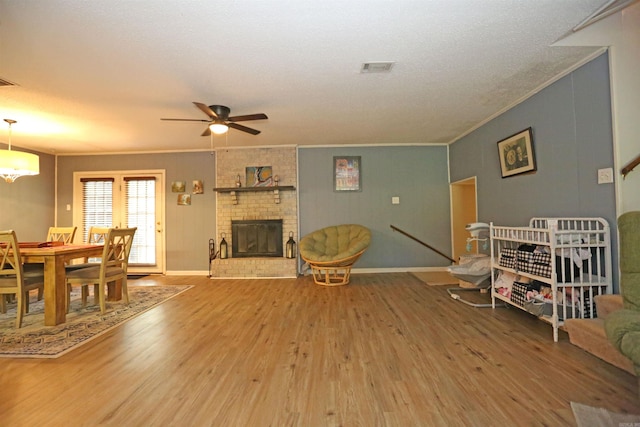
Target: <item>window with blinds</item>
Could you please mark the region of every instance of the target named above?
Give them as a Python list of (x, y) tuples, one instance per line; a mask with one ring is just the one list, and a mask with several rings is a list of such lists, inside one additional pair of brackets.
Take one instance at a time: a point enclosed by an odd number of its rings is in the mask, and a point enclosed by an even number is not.
[(82, 223), (83, 241), (88, 241), (88, 236), (89, 230), (92, 226), (111, 227), (113, 222), (113, 190), (114, 178), (81, 178), (82, 188), (82, 199), (83, 219)]
[(125, 177), (125, 206), (127, 227), (137, 227), (130, 255), (129, 262), (132, 264), (156, 264), (155, 232), (156, 226), (156, 202), (155, 198), (156, 192), (156, 181), (155, 177)]

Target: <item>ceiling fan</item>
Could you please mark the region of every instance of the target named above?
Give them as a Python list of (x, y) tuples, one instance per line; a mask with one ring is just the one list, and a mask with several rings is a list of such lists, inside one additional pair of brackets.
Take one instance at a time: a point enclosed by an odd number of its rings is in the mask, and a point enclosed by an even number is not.
[(230, 117), (229, 118), (230, 108), (222, 105), (212, 105), (208, 106), (202, 103), (196, 102), (192, 103), (207, 115), (210, 119), (189, 119), (167, 118), (161, 118), (161, 120), (172, 121), (192, 121), (209, 123), (209, 125), (202, 134), (202, 136), (209, 136), (212, 132), (215, 134), (224, 134), (230, 128), (249, 133), (253, 135), (258, 135), (261, 131), (241, 125), (235, 122), (244, 121), (268, 119), (266, 115), (262, 113)]

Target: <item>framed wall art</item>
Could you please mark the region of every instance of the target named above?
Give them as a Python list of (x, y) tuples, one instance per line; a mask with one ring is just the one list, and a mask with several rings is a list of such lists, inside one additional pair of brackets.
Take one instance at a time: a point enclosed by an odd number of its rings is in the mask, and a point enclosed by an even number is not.
[(273, 186), (272, 166), (259, 166), (257, 167), (246, 167), (246, 185), (254, 187), (260, 187)]
[(338, 192), (347, 191), (362, 191), (361, 172), (361, 156), (334, 156), (333, 160), (334, 191)]
[(519, 174), (536, 172), (536, 167), (535, 157), (533, 148), (532, 129), (530, 127), (498, 142), (498, 149), (502, 179)]
[(183, 181), (174, 181), (171, 186), (172, 190), (172, 192), (176, 192), (181, 193), (185, 191), (185, 189), (186, 183)]
[(203, 194), (204, 192), (203, 180), (193, 180), (192, 183), (193, 186), (192, 191), (193, 194)]

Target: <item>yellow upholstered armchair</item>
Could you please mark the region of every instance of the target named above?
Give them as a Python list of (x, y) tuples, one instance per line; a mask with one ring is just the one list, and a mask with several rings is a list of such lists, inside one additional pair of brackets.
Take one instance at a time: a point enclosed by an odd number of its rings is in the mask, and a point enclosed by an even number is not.
[(316, 284), (327, 286), (345, 285), (349, 283), (351, 268), (369, 246), (371, 241), (371, 234), (369, 229), (363, 226), (355, 224), (344, 224), (346, 225), (329, 226), (313, 232), (303, 237), (300, 241), (299, 247), (300, 257), (310, 266)]

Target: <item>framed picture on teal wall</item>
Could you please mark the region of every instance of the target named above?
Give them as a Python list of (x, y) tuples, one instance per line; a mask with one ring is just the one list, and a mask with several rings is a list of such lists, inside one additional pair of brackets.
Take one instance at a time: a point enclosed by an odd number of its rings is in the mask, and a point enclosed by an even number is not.
[(334, 191), (338, 192), (347, 191), (362, 191), (361, 172), (361, 156), (334, 156), (333, 166), (334, 182)]
[(519, 174), (528, 173), (536, 171), (536, 166), (533, 146), (532, 131), (530, 127), (498, 142), (498, 148), (501, 171), (502, 178), (504, 178)]

